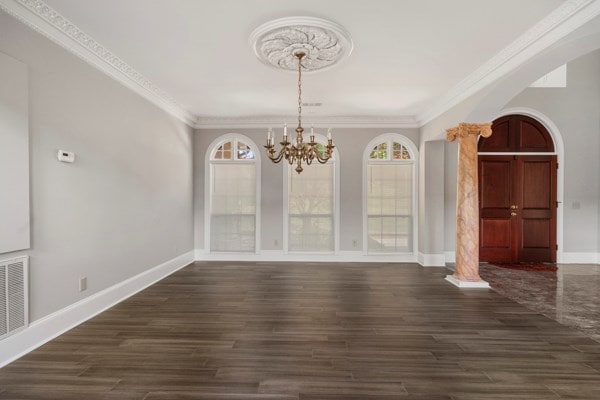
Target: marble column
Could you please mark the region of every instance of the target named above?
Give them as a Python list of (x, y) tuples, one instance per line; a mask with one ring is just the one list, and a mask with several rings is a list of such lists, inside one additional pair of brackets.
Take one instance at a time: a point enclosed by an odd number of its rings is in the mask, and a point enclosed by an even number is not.
[(492, 134), (491, 123), (481, 124), (460, 123), (458, 126), (447, 130), (447, 141), (458, 140), (457, 204), (456, 243), (456, 269), (454, 275), (446, 276), (447, 280), (459, 287), (489, 287), (488, 283), (482, 280), (479, 275), (479, 215), (478, 192), (478, 166), (477, 143), (479, 135), (488, 137)]

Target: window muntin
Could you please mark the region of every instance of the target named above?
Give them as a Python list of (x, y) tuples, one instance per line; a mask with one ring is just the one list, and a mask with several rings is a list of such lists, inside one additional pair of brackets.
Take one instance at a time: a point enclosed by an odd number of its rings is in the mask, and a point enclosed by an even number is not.
[(255, 159), (254, 153), (250, 146), (238, 139), (232, 139), (221, 144), (213, 151), (212, 155), (211, 160), (251, 160)]

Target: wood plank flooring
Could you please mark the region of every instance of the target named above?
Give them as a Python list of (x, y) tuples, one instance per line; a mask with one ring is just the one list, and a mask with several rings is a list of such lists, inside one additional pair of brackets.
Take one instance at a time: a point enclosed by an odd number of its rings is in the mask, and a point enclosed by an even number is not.
[(0, 399), (170, 400), (183, 399), (238, 400), (402, 400), (600, 399), (600, 343), (488, 290), (459, 290), (442, 279), (449, 271), (443, 268), (424, 268), (411, 264), (323, 264), (199, 262), (189, 266), (52, 341), (0, 370)]

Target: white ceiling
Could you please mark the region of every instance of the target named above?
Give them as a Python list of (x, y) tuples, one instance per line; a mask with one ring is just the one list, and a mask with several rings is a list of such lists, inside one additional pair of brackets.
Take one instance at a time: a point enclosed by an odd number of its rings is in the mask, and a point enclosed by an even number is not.
[(247, 118), (291, 116), (296, 112), (296, 78), (294, 74), (269, 68), (256, 58), (248, 41), (249, 34), (258, 26), (272, 19), (291, 16), (310, 16), (324, 18), (340, 24), (351, 33), (355, 49), (349, 58), (331, 69), (305, 76), (303, 80), (303, 101), (322, 102), (323, 106), (317, 109), (307, 109), (306, 114), (318, 117), (416, 118), (428, 111), (463, 80), (517, 39), (561, 4), (561, 0), (297, 0), (45, 0), (45, 2), (164, 91), (185, 109), (202, 118)]

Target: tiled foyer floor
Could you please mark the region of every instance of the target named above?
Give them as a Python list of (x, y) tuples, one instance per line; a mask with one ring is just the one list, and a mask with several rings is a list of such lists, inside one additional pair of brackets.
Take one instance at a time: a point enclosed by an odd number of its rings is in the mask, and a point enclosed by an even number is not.
[(481, 275), (483, 279), (487, 280), (495, 291), (509, 298), (566, 326), (573, 327), (600, 343), (600, 265), (574, 265), (558, 264), (558, 271), (554, 272), (546, 271), (524, 271), (497, 267), (489, 264), (481, 264)]

